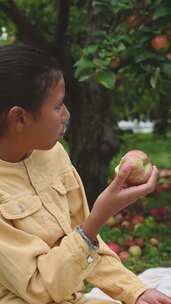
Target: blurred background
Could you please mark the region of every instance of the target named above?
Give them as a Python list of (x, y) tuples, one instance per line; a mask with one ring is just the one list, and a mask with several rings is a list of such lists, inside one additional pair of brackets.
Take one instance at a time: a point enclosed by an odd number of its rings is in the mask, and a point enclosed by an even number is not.
[(101, 0), (97, 1), (65, 0), (0, 0), (0, 44), (12, 44), (16, 42), (23, 42), (45, 50), (57, 58), (63, 69), (66, 82), (66, 103), (71, 113), (71, 119), (65, 138), (62, 142), (83, 180), (88, 198), (90, 209), (97, 196), (110, 182), (114, 175), (114, 169), (123, 155), (129, 150), (140, 149), (148, 154), (152, 162), (157, 165), (160, 171), (157, 188), (155, 192), (122, 212), (108, 221), (102, 230), (102, 236), (112, 249), (118, 253), (126, 266), (137, 273), (154, 266), (171, 266), (171, 116), (171, 0)]

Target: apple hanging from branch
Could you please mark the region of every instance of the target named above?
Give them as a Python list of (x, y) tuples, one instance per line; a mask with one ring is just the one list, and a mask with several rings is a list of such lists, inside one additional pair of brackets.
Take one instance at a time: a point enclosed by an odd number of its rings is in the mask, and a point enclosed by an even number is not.
[(163, 53), (167, 52), (170, 46), (170, 43), (166, 35), (162, 34), (164, 35), (158, 35), (154, 37), (151, 41), (151, 45), (154, 50), (159, 53)]
[(147, 154), (140, 150), (132, 150), (128, 152), (122, 157), (122, 158), (119, 164), (115, 169), (115, 172), (117, 175), (122, 165), (126, 162), (130, 163), (132, 168), (132, 169), (126, 181), (127, 185), (130, 186), (134, 186), (142, 184), (146, 182), (149, 178), (151, 174), (152, 170), (152, 165), (147, 155)]

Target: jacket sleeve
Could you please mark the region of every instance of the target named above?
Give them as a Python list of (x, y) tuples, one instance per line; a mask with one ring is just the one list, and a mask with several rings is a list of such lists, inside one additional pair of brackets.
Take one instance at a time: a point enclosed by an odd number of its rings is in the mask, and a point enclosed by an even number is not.
[[(121, 263), (120, 259), (117, 254), (116, 254), (104, 243), (102, 239), (98, 235), (99, 243), (99, 248), (98, 253), (99, 259), (94, 269), (88, 275), (86, 279), (91, 283), (102, 290), (111, 297), (129, 304), (133, 304), (141, 293), (150, 287), (143, 284), (140, 280), (135, 274), (130, 271)], [(77, 180), (82, 190), (83, 200), (84, 217), (87, 218), (89, 214), (89, 210), (84, 190), (83, 185), (79, 176), (76, 170), (74, 168), (74, 173)]]
[(10, 225), (7, 221), (0, 217), (0, 281), (2, 285), (19, 297), (31, 304), (44, 304), (52, 302), (52, 300), (58, 303), (70, 297), (82, 280), (91, 272), (98, 260), (98, 256), (95, 250), (90, 251), (86, 243), (75, 230), (69, 234), (65, 237), (64, 237), (59, 247), (54, 247), (51, 249), (44, 241), (37, 237), (17, 229)]

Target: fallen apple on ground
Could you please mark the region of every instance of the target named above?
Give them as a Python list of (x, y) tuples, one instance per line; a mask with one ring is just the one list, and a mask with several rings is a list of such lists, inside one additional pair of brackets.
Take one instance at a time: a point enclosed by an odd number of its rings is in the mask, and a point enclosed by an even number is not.
[(142, 252), (141, 248), (137, 245), (134, 245), (129, 248), (129, 252), (131, 256), (136, 257), (141, 256)]
[(142, 238), (138, 238), (136, 239), (135, 240), (135, 244), (141, 247), (144, 245), (144, 239)]
[(130, 228), (131, 230), (132, 226), (131, 222), (130, 222), (126, 220), (125, 220), (121, 223), (121, 227), (122, 227), (129, 230)]
[(110, 217), (106, 222), (105, 224), (109, 226), (110, 227), (112, 227), (117, 224), (117, 219), (116, 221), (115, 217)]
[(158, 246), (159, 244), (159, 240), (158, 240), (155, 238), (150, 238), (150, 241), (149, 239), (150, 244), (154, 246)]
[(150, 210), (150, 214), (155, 217), (163, 217), (167, 215), (168, 213), (168, 209), (163, 207), (164, 208), (160, 207), (162, 208), (153, 208)]
[(135, 245), (135, 241), (132, 239), (133, 240), (129, 239), (126, 239), (124, 242), (124, 246), (129, 247), (134, 246)]
[(144, 217), (140, 215), (135, 215), (132, 220), (132, 223), (135, 224), (141, 223), (144, 222)]
[(140, 150), (132, 150), (128, 152), (122, 157), (122, 158), (119, 164), (115, 169), (115, 172), (117, 175), (122, 165), (127, 162), (128, 163), (131, 165), (131, 171), (126, 181), (127, 185), (130, 186), (134, 186), (142, 184), (146, 182), (148, 182), (147, 181), (151, 174), (152, 169), (152, 165), (147, 155), (147, 154)]
[(109, 246), (111, 250), (118, 254), (119, 253), (121, 249), (119, 245), (113, 242), (109, 242), (107, 245)]
[(127, 251), (123, 251), (119, 253), (119, 256), (121, 260), (125, 260), (129, 257), (129, 253)]

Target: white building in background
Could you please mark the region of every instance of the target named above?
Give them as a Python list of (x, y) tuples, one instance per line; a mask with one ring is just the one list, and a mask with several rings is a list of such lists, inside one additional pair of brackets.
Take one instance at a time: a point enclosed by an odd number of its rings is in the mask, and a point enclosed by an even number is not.
[(0, 40), (6, 41), (8, 39), (8, 35), (7, 31), (5, 27), (1, 27), (1, 31), (2, 33), (0, 37)]
[(118, 127), (122, 130), (130, 130), (134, 133), (149, 133), (153, 132), (154, 128), (154, 122), (153, 122), (149, 120), (143, 121), (139, 121), (136, 119), (132, 120), (125, 121), (127, 120), (122, 120), (118, 122)]

